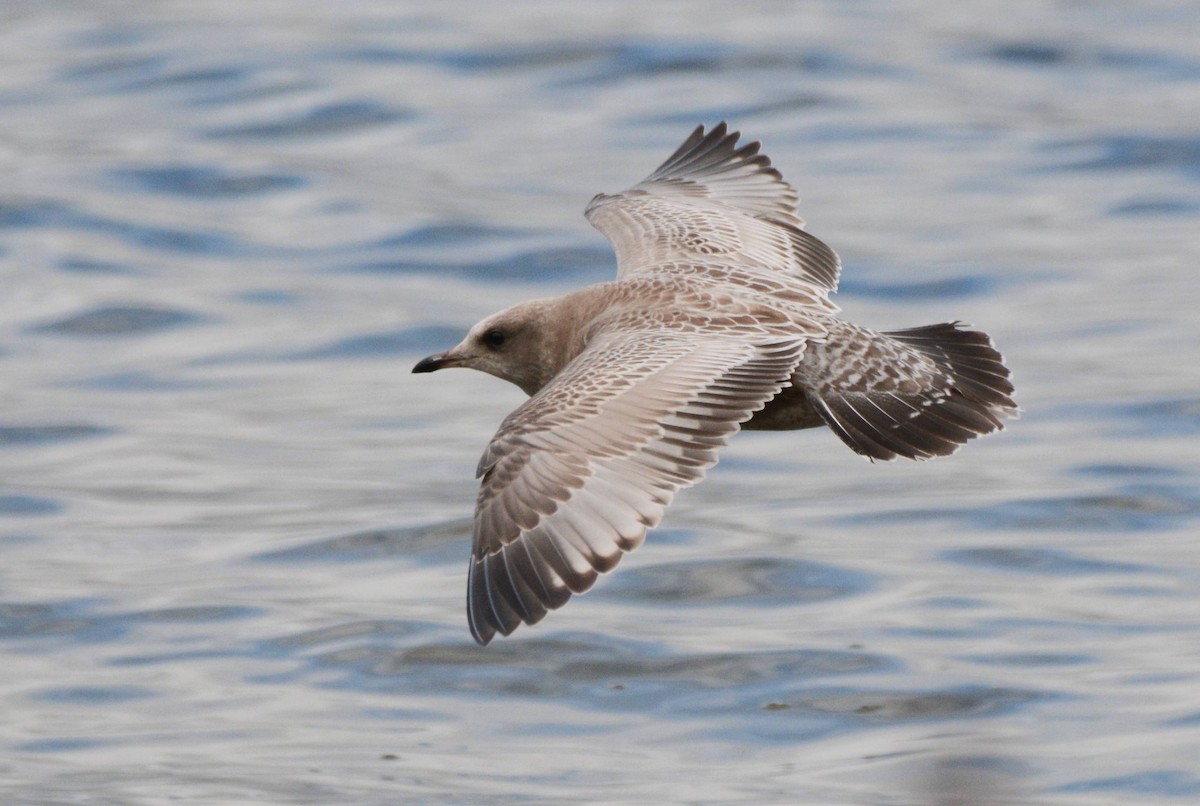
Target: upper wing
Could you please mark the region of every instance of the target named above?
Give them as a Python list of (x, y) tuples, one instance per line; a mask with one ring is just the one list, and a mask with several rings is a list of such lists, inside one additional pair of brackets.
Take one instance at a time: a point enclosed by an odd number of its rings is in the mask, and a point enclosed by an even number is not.
[(758, 141), (736, 148), (739, 132), (728, 133), (724, 122), (706, 134), (703, 126), (698, 127), (670, 158), (638, 185), (617, 195), (596, 195), (584, 212), (589, 221), (608, 238), (617, 255), (619, 278), (650, 270), (671, 271), (673, 264), (694, 265), (697, 261), (742, 267), (751, 272), (784, 273), (808, 284), (823, 297), (837, 288), (841, 262), (831, 248), (801, 229), (804, 223), (795, 213), (797, 195), (760, 151)]
[(485, 645), (497, 631), (507, 635), (522, 622), (533, 624), (594, 583), (598, 573), (613, 569), (622, 553), (638, 546), (680, 488), (694, 484), (717, 459), (716, 452), (750, 415), (784, 388), (806, 344), (802, 337), (771, 341), (759, 333), (756, 341), (738, 334), (705, 336), (659, 330), (601, 334), (554, 381), (508, 416), (487, 448), (478, 468), (483, 480), (477, 503), (468, 589), (468, 616), (473, 637)]

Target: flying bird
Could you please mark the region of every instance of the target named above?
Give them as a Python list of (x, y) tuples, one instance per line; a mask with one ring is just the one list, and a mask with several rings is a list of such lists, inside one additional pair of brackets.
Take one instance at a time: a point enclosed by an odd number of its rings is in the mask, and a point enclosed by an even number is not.
[(839, 280), (840, 260), (832, 249), (805, 230), (795, 211), (797, 195), (754, 142), (738, 147), (739, 134), (720, 124), (707, 133), (702, 125), (648, 178), (620, 194), (594, 196), (584, 215), (611, 243), (617, 258), (617, 278), (555, 298), (523, 302), (480, 321), (455, 348), (420, 360), (414, 373), (469, 366), (520, 386), (531, 397), (506, 417), (482, 455), (467, 592), (469, 630), (479, 644), (540, 620), (616, 566), (623, 554), (638, 547), (680, 489), (698, 482), (738, 429), (791, 430), (827, 425), (850, 449), (872, 460), (921, 459), (950, 454), (967, 440), (1002, 428), (1002, 420), (1017, 414), (1008, 370), (987, 334), (954, 322), (880, 333), (835, 317), (838, 308), (829, 299)]

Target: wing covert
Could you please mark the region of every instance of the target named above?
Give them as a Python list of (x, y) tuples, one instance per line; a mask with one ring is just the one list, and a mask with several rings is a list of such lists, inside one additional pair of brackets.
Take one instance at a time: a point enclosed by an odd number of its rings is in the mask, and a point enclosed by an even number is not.
[(679, 489), (697, 482), (717, 460), (717, 451), (750, 415), (784, 388), (805, 346), (804, 339), (753, 340), (736, 334), (699, 339), (684, 333), (630, 331), (601, 335), (550, 384), (511, 414), (500, 427), (480, 462), (481, 487), (478, 498), (467, 595), (468, 617), (473, 637), (485, 645), (497, 631), (507, 635), (521, 623), (535, 623), (570, 597), (591, 587), (599, 574), (613, 569), (623, 553), (639, 546)]
[(619, 278), (650, 271), (670, 271), (671, 265), (701, 262), (742, 267), (749, 273), (764, 272), (791, 276), (824, 296), (837, 289), (841, 261), (831, 248), (802, 229), (804, 222), (795, 214), (796, 192), (781, 176), (755, 141), (738, 148), (739, 132), (728, 132), (724, 122), (707, 132), (700, 125), (675, 153), (642, 182), (617, 195), (597, 194), (584, 212), (589, 221), (608, 238), (617, 255)]

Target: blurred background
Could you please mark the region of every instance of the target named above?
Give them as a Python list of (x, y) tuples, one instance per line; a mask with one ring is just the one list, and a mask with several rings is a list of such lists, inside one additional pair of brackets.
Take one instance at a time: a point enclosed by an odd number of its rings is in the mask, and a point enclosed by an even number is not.
[[(1200, 800), (1200, 379), (1197, 263), (1200, 259), (1200, 5), (1186, 2), (664, 2), (93, 2), (9, 0), (0, 10), (0, 783), (4, 803), (632, 801), (636, 802), (1185, 804)], [(855, 322), (888, 329), (959, 319), (991, 332), (1014, 370), (1023, 419), (945, 461), (869, 465), (826, 432), (739, 435), (701, 489), (682, 493), (660, 529), (609, 578), (540, 625), (478, 649), (467, 634), (463, 600), (477, 456), (521, 392), (481, 373), (408, 374), (416, 359), (454, 344), (472, 322), (503, 306), (612, 277), (613, 257), (580, 213), (594, 192), (621, 190), (647, 174), (698, 124), (725, 120), (763, 147), (801, 196), (800, 214), (846, 263), (838, 302)]]

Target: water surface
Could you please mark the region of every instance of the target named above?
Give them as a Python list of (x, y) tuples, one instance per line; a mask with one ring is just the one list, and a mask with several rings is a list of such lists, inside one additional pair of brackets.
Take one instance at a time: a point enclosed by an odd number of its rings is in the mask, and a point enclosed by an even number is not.
[[(1200, 212), (1200, 14), (1191, 3), (710, 3), (384, 3), (15, 4), (0, 14), (0, 514), (0, 680), (5, 706), (1, 792), (6, 803), (611, 801), (912, 804), (971, 802), (1059, 804), (1193, 803), (1200, 797), (1200, 484), (1200, 374), (1194, 365)], [(613, 258), (580, 214), (589, 197), (639, 180), (698, 124), (725, 119), (758, 140), (802, 195), (801, 215), (846, 261), (839, 303), (856, 322), (889, 329), (960, 318), (992, 332), (1013, 367), (1024, 414), (1009, 430), (937, 463), (871, 466), (824, 433), (741, 434), (702, 487), (681, 494), (662, 527), (609, 578), (540, 625), (480, 650), (466, 632), (463, 602), (476, 457), (521, 393), (479, 373), (408, 374), (412, 364), (500, 306), (610, 278)]]

